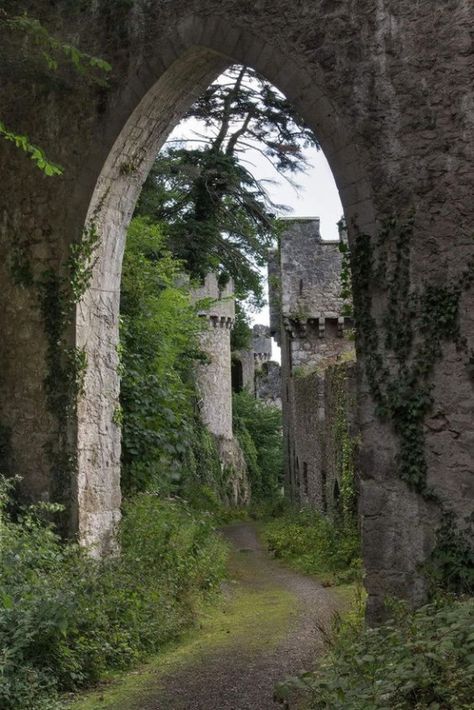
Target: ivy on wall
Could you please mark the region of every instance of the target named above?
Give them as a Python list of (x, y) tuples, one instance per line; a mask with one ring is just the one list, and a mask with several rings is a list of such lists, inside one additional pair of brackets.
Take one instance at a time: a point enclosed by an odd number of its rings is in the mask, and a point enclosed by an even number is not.
[[(459, 312), (461, 297), (474, 284), (474, 259), (470, 260), (458, 276), (446, 282), (431, 282), (413, 285), (410, 278), (410, 246), (415, 219), (413, 212), (402, 219), (393, 216), (385, 220), (375, 242), (369, 235), (358, 232), (356, 227), (351, 252), (352, 285), (358, 350), (363, 356), (365, 374), (378, 416), (383, 421), (389, 421), (400, 443), (397, 461), (398, 475), (408, 486), (426, 499), (437, 503), (442, 512), (442, 520), (430, 564), (442, 573), (437, 582), (452, 589), (472, 590), (474, 563), (474, 548), (472, 544), (472, 525), (459, 524), (447, 501), (442, 500), (427, 482), (424, 423), (433, 406), (433, 376), (436, 365), (442, 358), (443, 345), (452, 344), (465, 360), (466, 374), (471, 375), (474, 358), (460, 329)], [(376, 318), (372, 295), (377, 288), (386, 293), (385, 310)]]
[[(68, 335), (68, 328), (73, 323), (75, 305), (81, 300), (89, 286), (95, 261), (94, 257), (100, 241), (100, 236), (97, 230), (95, 214), (89, 224), (84, 228), (81, 239), (71, 245), (68, 260), (62, 273), (53, 269), (44, 270), (39, 276), (35, 276), (25, 249), (19, 247), (13, 249), (9, 264), (11, 276), (17, 286), (34, 290), (37, 294), (46, 340), (46, 371), (44, 383), (48, 408), (56, 423), (56, 431), (46, 447), (51, 466), (52, 482), (50, 493), (53, 499), (66, 502), (71, 500), (71, 487), (76, 468), (75, 446), (69, 446), (70, 426), (75, 416), (78, 398), (82, 392), (87, 364), (86, 351), (71, 345)], [(63, 527), (65, 531), (68, 526), (64, 515)]]
[[(365, 373), (379, 419), (390, 421), (399, 440), (398, 473), (410, 488), (431, 499), (435, 494), (427, 487), (427, 470), (423, 424), (432, 407), (432, 376), (437, 362), (441, 359), (443, 343), (454, 343), (458, 350), (467, 354), (467, 345), (460, 332), (459, 323), (459, 304), (462, 293), (470, 288), (474, 280), (474, 259), (457, 278), (445, 284), (429, 283), (417, 288), (412, 287), (410, 279), (410, 243), (415, 217), (409, 214), (405, 221), (393, 217), (384, 221), (377, 239), (377, 259), (372, 239), (369, 235), (356, 232), (351, 251), (351, 262), (356, 333), (359, 352), (363, 353)], [(386, 291), (387, 295), (384, 314), (375, 319), (372, 298), (373, 290), (378, 287)]]
[(339, 476), (340, 488), (340, 500), (339, 505), (344, 520), (349, 521), (353, 519), (356, 509), (357, 499), (355, 462), (359, 443), (359, 438), (351, 430), (348, 414), (354, 405), (347, 390), (348, 365), (344, 364), (339, 364), (329, 368), (325, 376), (330, 386), (334, 402), (333, 421), (333, 434), (335, 443), (336, 467)]

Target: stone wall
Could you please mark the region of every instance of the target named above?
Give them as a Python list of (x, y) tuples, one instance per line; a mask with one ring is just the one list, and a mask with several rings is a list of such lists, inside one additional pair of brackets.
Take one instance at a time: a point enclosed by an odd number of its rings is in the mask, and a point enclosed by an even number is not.
[(322, 240), (320, 233), (320, 221), (318, 217), (287, 219), (280, 241), (281, 312), (285, 322), (293, 320), (304, 322), (309, 318), (319, 320), (323, 329), (325, 319), (337, 319), (342, 315), (343, 301), (340, 295), (341, 290), (340, 277), (341, 266), (340, 241)]
[(326, 507), (329, 513), (338, 512), (356, 511), (359, 488), (359, 472), (357, 464), (358, 451), (360, 443), (360, 430), (357, 403), (357, 394), (359, 373), (355, 362), (348, 361), (327, 368), (324, 374), (324, 442), (325, 476), (324, 485), (326, 493), (325, 499)]
[(307, 503), (324, 513), (341, 512), (340, 494), (345, 463), (350, 464), (354, 479), (354, 485), (358, 490), (357, 473), (355, 466), (355, 455), (359, 440), (356, 393), (357, 383), (357, 371), (355, 363), (348, 361), (293, 375), (289, 383), (289, 399), (291, 407), (288, 426), (289, 448), (291, 445), (290, 476), (293, 499), (303, 504)]
[(281, 354), (283, 424), (285, 444), (285, 469), (288, 495), (296, 502), (311, 505), (324, 512), (335, 510), (337, 493), (340, 488), (340, 463), (337, 443), (334, 438), (335, 397), (331, 381), (326, 381), (326, 373), (331, 366), (337, 369), (340, 362), (355, 359), (354, 345), (350, 337), (352, 321), (343, 315), (345, 304), (341, 297), (341, 255), (338, 242), (321, 240), (318, 218), (288, 220), (280, 239), (279, 252), (272, 257), (269, 273), (272, 333), (281, 343)]
[[(3, 123), (28, 136), (66, 169), (62, 178), (44, 178), (13, 145), (1, 140), (2, 190), (0, 194), (0, 428), (8, 438), (6, 469), (23, 475), (23, 493), (35, 499), (58, 499), (69, 504), (69, 531), (107, 551), (119, 514), (120, 434), (115, 415), (118, 400), (117, 345), (121, 263), (126, 230), (143, 180), (163, 141), (200, 92), (228, 64), (238, 62), (255, 67), (288, 96), (318, 136), (339, 188), (355, 262), (372, 249), (371, 264), (379, 264), (379, 280), (363, 271), (356, 274), (357, 310), (360, 316), (357, 346), (361, 373), (361, 511), (370, 614), (379, 614), (385, 594), (401, 594), (414, 603), (423, 600), (427, 586), (419, 570), (434, 545), (442, 507), (401, 475), (399, 460), (405, 423), (380, 418), (371, 375), (372, 345), (385, 364), (390, 380), (397, 383), (404, 364), (414, 367), (421, 311), (427, 295), (449, 293), (462, 284), (452, 301), (461, 338), (442, 328), (441, 342), (427, 377), (432, 401), (417, 424), (420, 464), (430, 488), (459, 522), (474, 509), (474, 393), (471, 376), (474, 341), (474, 295), (463, 275), (474, 259), (474, 188), (474, 58), (472, 42), (473, 4), (465, 1), (417, 2), (410, 0), (294, 0), (199, 0), (69, 3), (18, 0), (14, 12), (28, 11), (60, 38), (111, 62), (107, 88), (61, 68), (52, 76), (22, 57), (27, 45), (2, 24), (1, 98)], [(71, 246), (84, 243), (84, 226), (93, 222), (100, 236), (89, 286), (60, 327), (66, 347), (75, 349), (87, 366), (82, 392), (59, 398), (51, 355), (56, 338), (46, 318), (54, 301), (52, 282), (67, 279)], [(416, 334), (403, 363), (386, 338), (387, 313), (392, 313), (394, 294), (401, 294), (396, 323), (401, 325), (408, 294), (393, 285), (403, 235), (408, 291), (417, 295)], [(40, 297), (45, 273), (49, 279), (49, 303)], [(403, 406), (409, 407), (410, 395), (402, 391)]]
[(265, 403), (281, 409), (281, 392), (282, 388), (281, 377), (281, 368), (279, 363), (271, 360), (262, 364), (255, 374), (255, 393), (256, 397)]
[(290, 378), (288, 382), (288, 399), (283, 409), (288, 411), (286, 429), (288, 458), (286, 475), (289, 488), (289, 498), (297, 504), (307, 504), (322, 512), (326, 511), (326, 496), (325, 487), (326, 469), (324, 429), (324, 378), (314, 372), (305, 375)]
[(235, 317), (234, 285), (231, 279), (222, 289), (214, 273), (208, 273), (201, 287), (195, 287), (192, 291), (192, 301), (202, 307), (197, 311), (206, 326), (200, 335), (200, 346), (208, 361), (196, 366), (195, 377), (198, 394), (198, 405), (202, 422), (215, 438), (222, 469), (227, 482), (228, 496), (227, 502), (233, 505), (243, 505), (249, 501), (250, 492), (245, 461), (239, 445), (233, 435), (232, 418), (232, 386), (230, 337)]
[(299, 504), (311, 506), (325, 514), (333, 515), (351, 511), (355, 512), (358, 487), (358, 476), (356, 468), (356, 458), (359, 439), (359, 431), (356, 402), (357, 380), (357, 371), (355, 363), (347, 362), (293, 377), (289, 382), (291, 414), (288, 419), (288, 449), (290, 460), (289, 478), (291, 487), (291, 498)]

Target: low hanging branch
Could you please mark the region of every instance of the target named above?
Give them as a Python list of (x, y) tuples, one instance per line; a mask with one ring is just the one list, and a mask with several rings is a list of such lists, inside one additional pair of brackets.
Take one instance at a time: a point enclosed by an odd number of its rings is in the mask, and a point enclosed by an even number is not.
[[(104, 60), (81, 51), (72, 44), (65, 42), (50, 34), (40, 21), (26, 14), (10, 16), (5, 10), (0, 10), (0, 26), (6, 29), (7, 33), (11, 36), (17, 35), (23, 40), (22, 49), (35, 64), (44, 64), (48, 72), (56, 72), (64, 65), (71, 66), (75, 72), (89, 81), (100, 86), (106, 86), (107, 82), (103, 75), (111, 71), (111, 65)], [(57, 176), (63, 174), (63, 168), (49, 159), (41, 148), (32, 143), (27, 135), (20, 134), (8, 127), (0, 119), (0, 136), (7, 141), (12, 143), (20, 150), (27, 154), (37, 167), (47, 176)]]

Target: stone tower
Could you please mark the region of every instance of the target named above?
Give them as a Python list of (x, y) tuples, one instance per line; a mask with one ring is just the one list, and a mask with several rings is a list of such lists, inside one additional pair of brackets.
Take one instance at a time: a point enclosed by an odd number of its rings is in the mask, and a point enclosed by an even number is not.
[(227, 479), (226, 497), (228, 502), (234, 505), (244, 504), (248, 501), (250, 494), (244, 457), (239, 445), (233, 436), (232, 417), (232, 389), (230, 336), (235, 317), (234, 289), (232, 279), (221, 289), (215, 273), (208, 273), (203, 284), (192, 291), (192, 299), (197, 304), (200, 317), (206, 320), (206, 326), (200, 335), (200, 347), (207, 357), (207, 362), (198, 365), (195, 373), (199, 399), (199, 405), (201, 420), (208, 430), (214, 436), (224, 474)]
[(269, 325), (255, 325), (253, 329), (253, 349), (255, 373), (254, 384), (256, 397), (267, 404), (281, 408), (281, 379), (280, 366), (278, 362), (272, 361), (271, 357), (272, 353), (272, 340)]
[(260, 398), (258, 394), (258, 381), (267, 373), (262, 370), (264, 365), (270, 363), (272, 349), (271, 342), (270, 329), (268, 325), (256, 324), (252, 329), (251, 346), (247, 349), (234, 350), (232, 353), (232, 386), (234, 391), (238, 392), (244, 389)]
[(215, 274), (209, 273), (206, 277), (203, 285), (193, 290), (193, 300), (199, 307), (199, 316), (207, 321), (207, 328), (200, 334), (200, 347), (207, 356), (208, 362), (199, 365), (196, 372), (197, 385), (200, 396), (200, 410), (202, 421), (211, 433), (218, 437), (233, 439), (232, 416), (231, 365), (230, 334), (234, 323), (235, 313), (233, 282), (229, 281), (224, 288), (220, 288)]
[(253, 351), (255, 363), (255, 366), (257, 370), (261, 367), (263, 363), (270, 361), (272, 353), (270, 327), (266, 325), (257, 324), (253, 326)]

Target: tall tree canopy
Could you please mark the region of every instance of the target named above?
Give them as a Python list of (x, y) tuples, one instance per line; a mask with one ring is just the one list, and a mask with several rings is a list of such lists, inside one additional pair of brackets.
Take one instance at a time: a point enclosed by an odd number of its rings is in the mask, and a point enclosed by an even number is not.
[(198, 126), (193, 137), (175, 144), (169, 143), (158, 157), (146, 182), (138, 206), (138, 213), (166, 224), (170, 246), (176, 256), (183, 259), (192, 275), (201, 277), (211, 270), (217, 272), (224, 281), (230, 276), (235, 280), (237, 297), (243, 298), (249, 293), (261, 299), (261, 277), (257, 268), (265, 264), (268, 247), (273, 244), (277, 233), (276, 206), (271, 201), (262, 182), (255, 178), (248, 164), (249, 150), (257, 151), (291, 182), (291, 176), (307, 168), (303, 148), (319, 146), (315, 136), (285, 97), (265, 79), (248, 67), (232, 66), (207, 89), (184, 117)]

